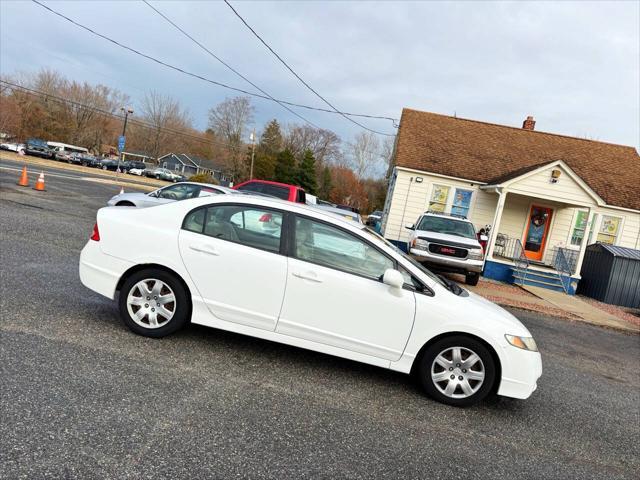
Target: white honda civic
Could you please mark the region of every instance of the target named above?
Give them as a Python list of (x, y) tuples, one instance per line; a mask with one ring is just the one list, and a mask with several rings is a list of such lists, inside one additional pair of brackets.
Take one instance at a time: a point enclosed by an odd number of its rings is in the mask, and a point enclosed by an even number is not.
[[(85, 286), (111, 299), (117, 298), (123, 322), (135, 333), (152, 337), (167, 336), (191, 322), (287, 344), (416, 375), (426, 392), (440, 402), (458, 406), (472, 405), (491, 393), (522, 399), (530, 397), (542, 372), (541, 358), (531, 334), (514, 316), (492, 303), (428, 271), (366, 227), (307, 206), (264, 197), (245, 195), (221, 195), (164, 204), (150, 209), (125, 209), (109, 206), (98, 211), (94, 232), (80, 256), (80, 279)], [(130, 249), (131, 237), (145, 249)]]

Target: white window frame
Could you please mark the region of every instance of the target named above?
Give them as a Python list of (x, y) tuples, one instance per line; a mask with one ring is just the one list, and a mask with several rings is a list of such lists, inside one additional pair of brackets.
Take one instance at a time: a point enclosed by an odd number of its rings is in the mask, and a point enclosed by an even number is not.
[(476, 189), (469, 187), (461, 186), (438, 182), (431, 182), (426, 203), (427, 211), (431, 211), (430, 205), (432, 202), (432, 196), (436, 187), (445, 187), (449, 189), (448, 191), (447, 198), (444, 204), (444, 211), (441, 213), (451, 214), (453, 203), (455, 196), (455, 191), (458, 190), (471, 191), (471, 197), (468, 210), (466, 217), (469, 221), (476, 201)]
[[(589, 210), (584, 209), (576, 208), (573, 213), (568, 235), (566, 243), (566, 247), (575, 250), (579, 250), (583, 242), (588, 241), (586, 233), (589, 228), (590, 223), (589, 214)], [(579, 245), (573, 245), (571, 242), (575, 228), (575, 224), (580, 211), (587, 213), (587, 221), (582, 241)], [(595, 220), (592, 218), (591, 223)]]
[(605, 216), (619, 219), (618, 229), (614, 237), (614, 242), (610, 245), (618, 245), (622, 233), (624, 228), (625, 216), (620, 216), (614, 215), (607, 213), (599, 212), (597, 225), (595, 225), (593, 229), (593, 233), (592, 242), (598, 242), (598, 236), (601, 232), (600, 233), (600, 228), (603, 220)]

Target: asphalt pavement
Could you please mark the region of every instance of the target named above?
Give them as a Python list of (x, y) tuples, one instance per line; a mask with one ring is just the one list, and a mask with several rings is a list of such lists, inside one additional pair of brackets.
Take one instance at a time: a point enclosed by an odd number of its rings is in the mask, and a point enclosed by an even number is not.
[[(78, 255), (91, 233), (96, 211), (120, 187), (76, 178), (48, 176), (46, 193), (16, 186), (17, 173), (0, 167), (0, 478), (111, 478), (115, 479), (178, 478), (522, 478), (637, 478), (640, 467), (640, 337), (539, 315), (512, 310), (534, 334), (542, 353), (544, 371), (536, 392), (526, 402), (498, 397), (466, 410), (443, 406), (424, 396), (410, 377), (366, 365), (222, 331), (193, 326), (160, 341), (132, 335), (119, 320), (115, 303), (84, 288), (78, 278)], [(130, 248), (145, 248), (132, 238)]]

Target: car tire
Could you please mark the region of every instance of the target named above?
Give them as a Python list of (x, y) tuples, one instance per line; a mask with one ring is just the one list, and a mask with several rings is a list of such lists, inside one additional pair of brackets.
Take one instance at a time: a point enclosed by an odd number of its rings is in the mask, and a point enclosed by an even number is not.
[(114, 206), (122, 206), (131, 207), (135, 207), (135, 204), (129, 201), (121, 201), (123, 202), (119, 202)]
[(479, 282), (480, 274), (476, 272), (467, 272), (465, 276), (465, 283), (468, 285), (472, 286), (476, 286)]
[(108, 170), (107, 166), (102, 165), (104, 166), (100, 167), (103, 169), (101, 170)]
[[(150, 268), (138, 271), (126, 278), (121, 287), (119, 298), (119, 308), (121, 317), (125, 325), (133, 332), (140, 335), (155, 338), (160, 338), (174, 333), (190, 322), (190, 304), (187, 290), (184, 286), (174, 275), (163, 270)], [(160, 305), (167, 313), (161, 313)], [(136, 315), (139, 311), (143, 312), (140, 316)], [(163, 296), (166, 303), (162, 303)]]
[[(419, 360), (417, 371), (418, 379), (426, 393), (435, 400), (448, 405), (460, 407), (468, 407), (479, 402), (492, 392), (496, 374), (496, 366), (492, 355), (484, 344), (478, 340), (464, 335), (454, 335), (438, 340), (427, 348)], [(454, 356), (457, 350), (459, 357)]]

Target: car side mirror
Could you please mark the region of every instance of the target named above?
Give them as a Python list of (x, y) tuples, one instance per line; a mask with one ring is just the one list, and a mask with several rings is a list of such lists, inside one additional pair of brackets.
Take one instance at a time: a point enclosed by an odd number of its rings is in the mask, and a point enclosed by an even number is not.
[(158, 197), (158, 191), (153, 191), (149, 193), (148, 196), (153, 197)]
[(480, 240), (484, 241), (488, 241), (488, 236), (486, 235), (480, 235)]
[(397, 270), (393, 269), (387, 269), (383, 275), (383, 283), (393, 288), (401, 289), (404, 284), (404, 278), (401, 273)]
[(415, 225), (413, 224), (405, 224), (405, 228), (409, 230), (415, 230)]

